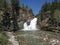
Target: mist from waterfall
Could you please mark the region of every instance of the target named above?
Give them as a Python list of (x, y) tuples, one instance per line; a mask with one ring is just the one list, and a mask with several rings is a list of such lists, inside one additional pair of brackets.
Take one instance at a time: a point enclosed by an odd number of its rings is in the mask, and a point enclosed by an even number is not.
[(37, 18), (35, 18), (30, 21), (30, 25), (26, 24), (28, 23), (26, 21), (23, 26), (24, 26), (23, 30), (37, 30), (37, 26), (36, 28), (37, 24)]

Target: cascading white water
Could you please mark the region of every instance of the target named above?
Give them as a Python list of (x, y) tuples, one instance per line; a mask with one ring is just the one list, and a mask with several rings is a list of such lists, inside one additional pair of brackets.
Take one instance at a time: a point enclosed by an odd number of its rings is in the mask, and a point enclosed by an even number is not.
[(24, 23), (24, 29), (22, 30), (37, 30), (37, 26), (36, 28), (37, 22), (37, 18), (35, 18), (30, 21), (30, 25), (27, 25), (27, 22)]

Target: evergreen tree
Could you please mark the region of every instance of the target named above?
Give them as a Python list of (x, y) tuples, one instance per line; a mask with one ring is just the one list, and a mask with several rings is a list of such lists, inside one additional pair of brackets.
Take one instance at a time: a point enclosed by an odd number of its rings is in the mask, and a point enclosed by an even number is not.
[(4, 11), (7, 12), (8, 10), (8, 5), (7, 0), (4, 0), (4, 5), (3, 3), (4, 9)]
[(22, 6), (23, 12), (25, 9), (25, 7), (23, 3)]
[(28, 6), (26, 4), (25, 8), (28, 9)]
[(52, 3), (51, 8), (52, 14), (54, 11), (57, 7), (57, 0), (54, 0)]
[(53, 14), (55, 10), (59, 8), (58, 0), (54, 0), (51, 5), (51, 18), (54, 19), (54, 14)]
[(12, 9), (13, 13), (12, 18), (13, 16), (13, 19), (14, 31), (18, 30), (18, 25), (17, 18), (18, 20), (17, 16), (19, 16), (19, 0), (11, 0)]
[(7, 29), (5, 30), (9, 30), (6, 28), (9, 28), (10, 24), (10, 17), (8, 11), (8, 5), (7, 0), (3, 0), (3, 1), (0, 0), (1, 1), (1, 5), (0, 6), (2, 7), (4, 15), (3, 13), (3, 20), (2, 21), (3, 25), (1, 26), (3, 26)]
[(33, 14), (30, 16), (34, 16), (32, 9), (29, 10), (30, 14)]
[(13, 12), (14, 14), (14, 10), (18, 16), (19, 14), (19, 0), (11, 0), (11, 4)]
[(51, 9), (51, 7), (50, 3), (46, 2), (42, 7), (41, 10), (45, 12)]
[(0, 9), (4, 7), (4, 0), (0, 0)]
[(6, 30), (8, 30), (10, 26), (10, 17), (9, 13), (6, 12), (4, 15), (3, 20), (3, 24), (6, 28)]
[(60, 0), (57, 0), (58, 4), (58, 10), (60, 10)]
[(50, 11), (51, 7), (51, 4), (47, 2), (42, 6), (41, 11), (41, 13), (40, 11), (42, 19), (41, 20), (45, 19), (47, 16), (46, 14), (45, 16), (45, 12)]

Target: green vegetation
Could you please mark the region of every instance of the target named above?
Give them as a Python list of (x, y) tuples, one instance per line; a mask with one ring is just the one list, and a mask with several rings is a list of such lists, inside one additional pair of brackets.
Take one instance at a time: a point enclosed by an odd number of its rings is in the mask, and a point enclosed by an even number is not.
[[(36, 30), (38, 31), (21, 31), (23, 30), (15, 32), (16, 35), (18, 40), (21, 45), (52, 45), (48, 42), (51, 42), (49, 41), (55, 39), (60, 40), (59, 36), (60, 38), (59, 33), (52, 32), (46, 31)], [(44, 38), (47, 38), (45, 41)], [(42, 32), (43, 32), (43, 33), (42, 34)], [(59, 42), (59, 44), (60, 44), (60, 43)], [(58, 45), (58, 44), (57, 43), (57, 45)]]
[[(8, 30), (11, 24), (11, 19), (13, 22), (14, 28), (13, 26), (14, 30), (18, 30), (18, 25), (17, 18), (18, 20), (17, 16), (19, 16), (19, 8), (20, 8), (19, 4), (19, 0), (8, 0), (10, 1), (10, 3), (6, 1), (9, 1), (7, 0), (2, 0), (4, 1), (0, 0), (1, 4), (0, 2), (0, 9), (3, 9), (3, 17), (2, 15), (3, 19), (3, 20), (0, 22), (4, 24), (1, 25), (5, 26), (6, 30)], [(11, 13), (11, 11), (12, 11), (12, 12)]]
[[(10, 1), (10, 3), (9, 2), (7, 2), (7, 0), (4, 0), (2, 1), (2, 0), (0, 0), (1, 3), (0, 3), (0, 9), (2, 8), (3, 9), (3, 20), (1, 21), (1, 23), (4, 23), (2, 25), (5, 26), (6, 30), (8, 30), (11, 25), (11, 21), (14, 21), (12, 22), (13, 28), (14, 31), (18, 30), (19, 29), (19, 26), (18, 26), (18, 20), (19, 18), (18, 17), (19, 17), (19, 14), (20, 12), (19, 11), (21, 9), (24, 10), (24, 11), (21, 11), (21, 12), (24, 12), (24, 13), (26, 15), (25, 13), (28, 13), (26, 11), (29, 10), (29, 13), (31, 13), (31, 15), (33, 15), (34, 18), (34, 15), (32, 9), (29, 9), (27, 5), (25, 7), (23, 3), (22, 6), (19, 5), (19, 0), (9, 0)], [(39, 11), (39, 14), (36, 16), (39, 19), (39, 21), (41, 21), (47, 18), (51, 18), (53, 20), (55, 19), (59, 21), (60, 19), (58, 19), (60, 17), (58, 16), (60, 11), (60, 1), (59, 0), (55, 0), (52, 3), (49, 3), (49, 2), (45, 2), (45, 4), (42, 5), (41, 10)], [(56, 10), (59, 10), (59, 11), (56, 11)], [(24, 11), (25, 11), (25, 12)], [(23, 15), (23, 14), (22, 14)], [(29, 15), (29, 14), (28, 14)], [(57, 14), (58, 14), (58, 15)], [(32, 16), (31, 16), (32, 17)], [(23, 19), (22, 20), (23, 20)], [(38, 23), (39, 23), (39, 22)]]
[(55, 20), (59, 22), (60, 22), (60, 11), (59, 10), (55, 10), (53, 15), (54, 15)]
[(3, 45), (7, 45), (8, 39), (8, 37), (2, 33), (0, 31), (0, 41)]
[(18, 25), (17, 18), (18, 20), (17, 16), (19, 16), (19, 7), (20, 9), (19, 4), (19, 0), (11, 0), (12, 12), (13, 13), (12, 16), (13, 20), (14, 30), (15, 31), (19, 29), (18, 26)]
[[(48, 18), (51, 18), (51, 19), (54, 18), (55, 15), (54, 14), (55, 10), (60, 10), (60, 1), (59, 0), (54, 0), (52, 3), (49, 3), (47, 2), (44, 5), (43, 4), (41, 9), (40, 11), (39, 14), (36, 16), (39, 17), (41, 20), (43, 20), (48, 17)], [(50, 14), (47, 14), (50, 13)], [(38, 15), (40, 15), (38, 16)], [(49, 15), (47, 16), (47, 15)], [(48, 12), (47, 11), (48, 11)], [(50, 12), (49, 12), (50, 11)], [(46, 13), (47, 12), (47, 13)], [(57, 15), (56, 16), (57, 16)], [(39, 16), (40, 16), (40, 17)]]
[[(59, 0), (54, 0), (52, 3), (49, 3), (49, 2), (45, 2), (45, 4), (42, 5), (41, 10), (39, 12), (36, 17), (38, 18), (38, 25), (39, 25), (39, 27), (41, 27), (41, 25), (45, 23), (44, 20), (46, 20), (47, 18), (49, 18), (49, 20), (47, 20), (46, 24), (42, 26), (42, 27), (44, 26), (46, 27), (45, 25), (48, 24), (48, 26), (47, 27), (51, 26), (50, 27), (56, 27), (57, 26), (57, 27), (60, 27), (60, 1)], [(59, 30), (58, 28), (57, 30)], [(42, 22), (43, 22), (43, 23)], [(44, 29), (44, 28), (43, 29)], [(52, 29), (53, 30), (53, 29)]]
[[(21, 17), (22, 19), (21, 20), (23, 20), (23, 16), (26, 16), (26, 19), (28, 19), (30, 13), (31, 13), (31, 15), (34, 15), (30, 17), (35, 17), (34, 14), (33, 13), (32, 9), (29, 9), (28, 6), (24, 6), (24, 4), (21, 6), (19, 5), (19, 0), (10, 0), (10, 3), (9, 2), (7, 2), (7, 0), (0, 0), (0, 9), (3, 12), (2, 18), (3, 18), (2, 21), (0, 22), (0, 40), (3, 45), (7, 45), (7, 41), (9, 41), (7, 40), (8, 39), (7, 36), (3, 34), (3, 31), (5, 31), (5, 30), (12, 30), (10, 29), (10, 26), (12, 26), (14, 32), (15, 32), (16, 36), (18, 36), (17, 38), (18, 38), (18, 40), (20, 42), (21, 45), (48, 45), (48, 43), (43, 40), (44, 39), (44, 36), (46, 37), (46, 35), (48, 36), (49, 39), (47, 40), (49, 42), (50, 40), (48, 40), (54, 38), (54, 39), (57, 39), (60, 40), (59, 37), (60, 37), (60, 35), (56, 33), (53, 33), (54, 32), (36, 31), (36, 32), (33, 32), (33, 31), (32, 32), (23, 32), (23, 31), (17, 31), (19, 29), (18, 23), (20, 23), (20, 17), (19, 16), (20, 16), (20, 9), (23, 9), (21, 10), (22, 13), (21, 14), (22, 14), (22, 17)], [(40, 29), (41, 27), (45, 26), (49, 22), (46, 20), (48, 18), (48, 19), (54, 20), (51, 22), (53, 26), (53, 23), (54, 23), (53, 21), (57, 21), (55, 24), (57, 24), (57, 22), (59, 22), (60, 23), (60, 1), (59, 0), (54, 0), (52, 3), (49, 3), (49, 2), (45, 2), (45, 4), (44, 5), (42, 5), (41, 10), (39, 11), (39, 14), (36, 16), (38, 18), (39, 21), (38, 22), (40, 24), (40, 26), (39, 26)], [(24, 24), (22, 22), (20, 26)], [(44, 21), (42, 21), (43, 19)], [(15, 32), (16, 30), (17, 32)], [(28, 11), (30, 11), (28, 12)], [(25, 14), (23, 15), (23, 14)], [(11, 22), (11, 21), (13, 21)], [(43, 22), (41, 23), (41, 22)], [(44, 32), (42, 33), (42, 32)], [(50, 34), (48, 35), (48, 34)], [(19, 37), (19, 36), (21, 36)], [(26, 36), (24, 37), (24, 36)], [(2, 10), (3, 10), (3, 11)], [(1, 16), (1, 15), (0, 15)], [(27, 15), (27, 16), (26, 15)], [(24, 17), (25, 18), (25, 17)], [(19, 20), (18, 19), (19, 19)], [(25, 20), (24, 20), (25, 21)], [(42, 26), (41, 25), (42, 25)], [(41, 26), (41, 27), (40, 26)], [(41, 38), (42, 37), (42, 38)], [(43, 44), (44, 43), (44, 44)]]

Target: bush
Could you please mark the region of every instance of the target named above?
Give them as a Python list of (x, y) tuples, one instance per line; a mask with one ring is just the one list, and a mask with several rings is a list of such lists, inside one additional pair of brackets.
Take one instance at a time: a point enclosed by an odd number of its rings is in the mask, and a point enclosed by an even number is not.
[(0, 41), (3, 45), (7, 45), (8, 39), (7, 41), (8, 37), (7, 36), (1, 33), (0, 34)]

